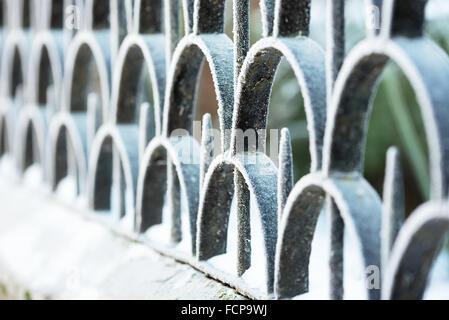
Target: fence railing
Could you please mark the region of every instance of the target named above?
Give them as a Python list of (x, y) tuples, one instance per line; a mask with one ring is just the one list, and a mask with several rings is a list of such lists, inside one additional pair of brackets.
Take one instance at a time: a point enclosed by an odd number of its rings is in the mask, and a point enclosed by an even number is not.
[[(430, 270), (449, 225), (448, 194), (449, 172), (449, 59), (445, 52), (423, 35), (425, 0), (366, 0), (367, 36), (345, 55), (345, 0), (327, 0), (327, 52), (309, 38), (311, 0), (260, 0), (264, 38), (249, 47), (249, 0), (233, 1), (234, 40), (224, 33), (225, 0), (96, 0), (50, 1), (4, 0), (2, 4), (1, 62), (0, 149), (2, 157), (11, 159), (20, 177), (34, 164), (43, 169), (42, 181), (56, 191), (63, 180), (72, 179), (76, 194), (101, 218), (112, 219), (119, 230), (147, 243), (157, 250), (187, 263), (253, 298), (292, 298), (308, 292), (311, 245), (318, 216), (324, 211), (330, 224), (330, 252), (328, 261), (330, 276), (330, 299), (344, 298), (343, 234), (352, 233), (366, 280), (366, 299), (422, 298)], [(428, 141), (432, 192), (431, 200), (420, 207), (404, 222), (402, 176), (397, 149), (388, 151), (383, 202), (362, 173), (368, 119), (377, 82), (385, 66), (391, 60), (398, 64), (413, 87), (420, 105)], [(311, 171), (293, 186), (292, 151), (288, 130), (282, 130), (278, 166), (265, 153), (268, 107), (275, 74), (282, 57), (288, 62), (295, 74), (303, 96), (309, 132)], [(215, 147), (211, 116), (203, 116), (201, 143), (193, 138), (193, 121), (199, 75), (204, 61), (209, 64), (217, 98), (221, 148)], [(229, 244), (234, 233), (237, 237), (235, 249)], [(252, 136), (256, 144), (247, 143)]]

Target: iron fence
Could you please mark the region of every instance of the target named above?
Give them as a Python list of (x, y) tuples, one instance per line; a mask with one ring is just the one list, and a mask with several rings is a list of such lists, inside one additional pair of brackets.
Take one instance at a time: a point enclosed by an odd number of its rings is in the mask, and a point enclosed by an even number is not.
[[(38, 1), (2, 1), (1, 57), (0, 153), (12, 160), (19, 176), (35, 163), (43, 170), (43, 182), (54, 191), (67, 176), (73, 179), (77, 195), (87, 199), (86, 204), (97, 216), (112, 220), (118, 229), (168, 255), (185, 262), (253, 298), (293, 298), (307, 292), (309, 287), (309, 261), (316, 223), (321, 211), (328, 216), (330, 252), (328, 261), (330, 276), (330, 299), (344, 298), (344, 232), (352, 233), (366, 280), (366, 299), (422, 298), (429, 273), (449, 225), (448, 196), (449, 168), (449, 59), (442, 49), (423, 35), (425, 0), (366, 0), (367, 36), (345, 55), (345, 4), (343, 0), (327, 0), (327, 51), (309, 38), (311, 0), (260, 0), (264, 38), (251, 46), (249, 40), (249, 0), (233, 1), (234, 40), (224, 34), (225, 0), (108, 0)], [(364, 178), (362, 171), (368, 120), (379, 77), (390, 59), (400, 66), (414, 89), (422, 112), (430, 154), (431, 200), (420, 207), (404, 222), (402, 175), (397, 149), (388, 151), (383, 200)], [(267, 156), (265, 150), (268, 109), (272, 84), (282, 57), (288, 62), (295, 74), (303, 96), (309, 132), (311, 171), (293, 185), (292, 150), (288, 130), (282, 130), (278, 166)], [(201, 142), (193, 139), (193, 123), (198, 79), (204, 60), (210, 65), (218, 107), (221, 148), (215, 148), (211, 116), (203, 115)], [(256, 149), (241, 142), (241, 132), (255, 131)], [(233, 258), (230, 255), (228, 228), (234, 228), (238, 238)], [(177, 130), (184, 131), (184, 135), (172, 135)]]

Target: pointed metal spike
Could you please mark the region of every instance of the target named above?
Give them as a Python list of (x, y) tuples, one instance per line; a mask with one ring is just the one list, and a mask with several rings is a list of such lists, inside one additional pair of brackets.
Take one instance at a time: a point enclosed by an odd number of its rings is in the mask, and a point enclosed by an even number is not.
[(46, 110), (46, 115), (49, 120), (57, 111), (56, 108), (56, 103), (57, 99), (56, 98), (56, 94), (55, 87), (53, 86), (49, 86), (46, 91), (46, 99), (47, 103)]
[(278, 186), (278, 220), (280, 220), (282, 216), (282, 212), (286, 203), (288, 197), (293, 187), (293, 159), (292, 154), (291, 139), (289, 131), (286, 127), (281, 132), (280, 144), (279, 157), (279, 163)]
[(93, 92), (88, 95), (87, 102), (87, 130), (88, 148), (90, 151), (90, 147), (94, 139), (96, 133), (101, 124), (101, 114), (98, 95)]
[(18, 84), (15, 93), (14, 101), (15, 100), (16, 105), (20, 106), (24, 105), (26, 101), (25, 102), (25, 98), (24, 85), (22, 84)]
[(170, 214), (170, 238), (173, 243), (178, 243), (182, 240), (182, 236), (181, 207), (181, 196), (180, 185), (176, 169), (171, 158), (168, 158), (167, 173), (167, 196), (168, 206)]
[(234, 176), (235, 196), (237, 207), (237, 225), (238, 231), (237, 260), (237, 275), (241, 276), (251, 267), (251, 236), (250, 213), (250, 193), (243, 176), (236, 168), (234, 171)]
[(402, 224), (405, 218), (404, 195), (403, 175), (400, 160), (400, 155), (399, 151), (396, 147), (392, 147), (387, 151), (386, 172), (384, 182), (383, 199), (382, 222), (381, 240), (382, 266), (385, 267), (388, 261), (391, 249)]
[(141, 160), (145, 150), (151, 137), (148, 137), (148, 122), (151, 121), (151, 115), (149, 114), (150, 110), (150, 104), (147, 102), (143, 102), (145, 103), (142, 103), (140, 108), (139, 127), (139, 160), (140, 158)]
[(200, 192), (202, 189), (205, 175), (214, 157), (214, 140), (212, 123), (211, 116), (208, 112), (203, 116), (202, 123), (202, 136), (201, 145), (200, 168)]

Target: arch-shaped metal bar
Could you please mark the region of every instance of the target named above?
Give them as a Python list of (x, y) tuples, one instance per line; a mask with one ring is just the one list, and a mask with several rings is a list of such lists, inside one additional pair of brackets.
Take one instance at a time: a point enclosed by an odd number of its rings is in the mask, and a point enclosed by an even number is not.
[(422, 299), (425, 291), (427, 282), (434, 260), (442, 248), (442, 243), (449, 229), (449, 208), (447, 203), (437, 202), (429, 202), (419, 207), (406, 221), (400, 231), (394, 246), (383, 283), (383, 290), (382, 295), (384, 299), (403, 299), (407, 300), (418, 299)]
[[(271, 88), (278, 65), (281, 57), (285, 57), (296, 75), (304, 100), (310, 140), (311, 170), (315, 171), (321, 168), (321, 157), (326, 118), (326, 90), (325, 57), (321, 48), (313, 41), (307, 38), (300, 37), (295, 39), (283, 39), (269, 38), (261, 40), (251, 48), (244, 62), (236, 90), (236, 97), (233, 122), (233, 128), (245, 131), (249, 129), (266, 129)], [(239, 152), (237, 144), (237, 131), (233, 130), (231, 145), (234, 153)], [(263, 144), (261, 140), (257, 142)]]
[(257, 245), (262, 245), (264, 250), (265, 273), (267, 282), (262, 290), (267, 294), (271, 293), (273, 289), (274, 261), (277, 233), (277, 169), (271, 160), (263, 152), (254, 154), (239, 154), (233, 157), (222, 155), (218, 156), (211, 164), (205, 177), (201, 194), (198, 216), (197, 252), (199, 261), (207, 260), (215, 256), (226, 252), (227, 231), (233, 193), (233, 173), (236, 169), (243, 178), (249, 191), (254, 197), (261, 222), (262, 230), (255, 230), (263, 235), (263, 243)]
[(2, 84), (0, 88), (2, 92), (2, 96), (12, 99), (16, 96), (18, 86), (20, 85), (25, 86), (25, 82), (27, 78), (28, 58), (27, 51), (29, 47), (27, 38), (24, 32), (20, 30), (11, 30), (6, 37), (2, 52), (0, 73), (1, 73)]
[[(420, 105), (428, 140), (430, 156), (432, 187), (432, 194), (434, 198), (441, 198), (447, 195), (449, 180), (449, 141), (447, 129), (449, 125), (449, 84), (446, 80), (449, 76), (449, 60), (442, 50), (428, 40), (420, 38), (416, 39), (400, 38), (385, 42), (377, 38), (364, 41), (354, 48), (346, 60), (335, 85), (334, 95), (330, 106), (324, 144), (323, 167), (326, 172), (333, 172), (337, 171), (347, 173), (362, 171), (365, 145), (365, 140), (374, 89), (378, 78), (389, 59), (393, 60), (403, 71), (414, 89)], [(433, 56), (431, 60), (423, 58)]]
[(92, 144), (89, 157), (88, 176), (88, 204), (90, 209), (97, 210), (106, 210), (110, 209), (111, 197), (111, 189), (114, 164), (114, 151), (117, 151), (125, 179), (124, 180), (127, 194), (131, 197), (127, 199), (131, 203), (126, 207), (133, 210), (125, 213), (131, 221), (135, 219), (135, 199), (138, 175), (138, 150), (136, 143), (138, 136), (137, 130), (124, 126), (116, 126), (109, 124), (105, 124), (99, 130)]
[[(187, 205), (186, 210), (189, 218), (188, 225), (189, 235), (181, 235), (178, 239), (189, 238), (192, 257), (196, 255), (196, 244), (197, 224), (199, 177), (199, 161), (200, 149), (198, 144), (194, 138), (190, 136), (184, 136), (180, 137), (168, 139), (163, 137), (157, 137), (152, 140), (146, 149), (142, 158), (139, 175), (137, 191), (137, 210), (135, 227), (138, 232), (144, 232), (149, 228), (155, 225), (162, 223), (162, 211), (164, 204), (164, 197), (167, 187), (167, 172), (168, 158), (176, 170), (170, 174), (176, 174), (180, 187), (181, 204), (183, 202)], [(181, 217), (177, 217), (170, 222), (173, 224), (183, 223)], [(172, 225), (171, 230), (181, 230), (181, 225)]]
[(111, 57), (109, 47), (109, 37), (98, 35), (97, 36), (85, 31), (78, 33), (71, 43), (66, 56), (64, 84), (64, 109), (70, 112), (87, 112), (87, 98), (90, 84), (88, 83), (88, 79), (90, 63), (94, 62), (98, 72), (99, 76), (101, 94), (100, 98), (102, 107), (101, 111), (102, 119), (107, 120), (108, 112), (111, 82)]
[(164, 37), (161, 35), (154, 35), (142, 37), (135, 34), (130, 34), (124, 41), (120, 49), (115, 68), (113, 84), (111, 114), (113, 122), (117, 124), (138, 124), (137, 111), (139, 107), (137, 97), (142, 84), (142, 73), (146, 71), (149, 74), (152, 88), (152, 96), (151, 107), (153, 108), (154, 134), (159, 135), (161, 124), (161, 110), (163, 106), (165, 83), (165, 58)]
[(223, 33), (224, 29), (225, 7), (226, 0), (194, 0), (194, 9), (193, 22), (194, 20), (193, 30), (194, 34), (221, 33)]
[(192, 129), (193, 116), (198, 78), (205, 57), (210, 66), (219, 108), (218, 113), (220, 125), (222, 144), (224, 151), (229, 144), (229, 134), (232, 127), (232, 113), (234, 97), (233, 86), (233, 43), (225, 34), (213, 35), (197, 35), (190, 35), (183, 38), (176, 49), (172, 59), (172, 64), (169, 73), (166, 91), (163, 121), (163, 134), (167, 136), (174, 130), (179, 129), (187, 129), (190, 133)]
[(59, 95), (61, 91), (61, 87), (63, 82), (64, 52), (64, 45), (62, 36), (60, 37), (56, 37), (48, 32), (41, 32), (36, 38), (31, 47), (30, 60), (28, 74), (29, 81), (28, 86), (28, 92), (29, 102), (40, 105), (45, 105), (47, 101), (47, 90), (51, 84), (53, 87), (54, 99), (59, 102), (60, 100)]
[[(293, 297), (308, 292), (309, 259), (311, 250), (311, 244), (318, 217), (322, 209), (326, 194), (331, 196), (338, 208), (347, 230), (354, 235), (365, 267), (372, 265), (380, 267), (380, 247), (381, 203), (376, 191), (361, 177), (356, 177), (352, 179), (342, 178), (326, 178), (320, 173), (314, 173), (304, 177), (296, 184), (289, 197), (285, 206), (280, 225), (276, 253), (275, 290), (277, 298)], [(380, 289), (368, 290), (367, 297), (377, 300), (380, 296)], [(363, 269), (362, 274), (366, 274)]]
[(23, 174), (32, 164), (37, 163), (42, 167), (44, 176), (45, 174), (45, 133), (47, 124), (41, 110), (35, 106), (25, 106), (25, 107), (20, 114), (18, 119), (15, 137), (16, 147), (16, 154), (19, 174)]
[(74, 162), (76, 175), (75, 180), (77, 184), (77, 190), (78, 194), (85, 194), (87, 185), (87, 162), (88, 146), (86, 134), (88, 130), (80, 130), (86, 123), (85, 118), (70, 114), (63, 111), (56, 114), (52, 119), (49, 126), (47, 140), (46, 173), (51, 189), (55, 191), (60, 182), (69, 174), (69, 157), (74, 157)]

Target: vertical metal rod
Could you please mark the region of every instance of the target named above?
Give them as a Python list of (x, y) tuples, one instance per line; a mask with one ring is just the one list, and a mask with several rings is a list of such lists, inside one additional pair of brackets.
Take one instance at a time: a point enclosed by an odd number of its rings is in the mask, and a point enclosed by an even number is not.
[(336, 78), (337, 80), (338, 73), (343, 63), (345, 54), (345, 0), (327, 0), (327, 54), (326, 58), (327, 64), (327, 95), (329, 100), (332, 95), (333, 89)]
[(242, 175), (238, 170), (234, 171), (235, 197), (236, 195), (238, 230), (238, 259), (237, 270), (238, 276), (243, 275), (246, 270), (251, 266), (251, 238), (250, 215), (250, 193)]
[(204, 181), (205, 175), (214, 157), (214, 139), (212, 129), (212, 124), (211, 117), (209, 113), (208, 113), (203, 116), (202, 125), (201, 151), (200, 162), (200, 194), (202, 189)]
[(286, 203), (288, 197), (293, 187), (293, 163), (292, 154), (291, 139), (290, 134), (288, 129), (284, 128), (281, 132), (280, 144), (279, 157), (279, 163), (278, 186), (278, 222), (280, 222), (282, 217), (282, 213)]
[(118, 221), (126, 214), (125, 193), (126, 193), (124, 180), (122, 166), (119, 153), (115, 145), (113, 147), (113, 162), (112, 166), (113, 170), (112, 175), (113, 173), (113, 187), (114, 185), (113, 191), (112, 198), (115, 205), (113, 209), (118, 211), (113, 211), (114, 219)]
[(333, 300), (342, 300), (344, 296), (344, 289), (343, 285), (344, 275), (344, 261), (343, 257), (344, 245), (344, 223), (339, 211), (334, 201), (329, 197), (327, 197), (327, 210), (329, 219), (331, 239), (329, 264), (331, 272), (330, 273), (330, 298)]
[(170, 236), (172, 242), (177, 243), (182, 240), (181, 219), (180, 189), (179, 181), (176, 172), (176, 170), (171, 159), (168, 156), (167, 177), (167, 199), (169, 207), (169, 211), (171, 216), (171, 232)]
[(233, 1), (234, 6), (233, 15), (233, 19), (234, 21), (233, 26), (234, 48), (234, 72), (235, 86), (237, 85), (238, 77), (245, 58), (249, 49), (250, 45), (250, 35), (249, 31), (250, 25), (250, 5), (249, 0), (241, 0), (237, 1)]
[[(327, 54), (326, 58), (327, 68), (327, 89), (328, 109), (330, 106), (334, 85), (344, 60), (345, 52), (345, 0), (327, 0)], [(333, 200), (328, 196), (326, 206), (329, 218), (331, 239), (330, 248), (330, 258), (329, 262), (330, 266), (330, 298), (336, 300), (343, 299), (344, 291), (343, 285), (344, 269), (343, 259), (344, 233), (344, 224), (339, 211)]]
[(393, 147), (387, 151), (386, 173), (384, 183), (382, 217), (381, 244), (381, 251), (382, 255), (381, 259), (382, 267), (382, 273), (384, 273), (389, 260), (390, 252), (399, 231), (405, 218), (404, 197), (404, 189), (402, 171), (399, 152), (397, 148)]
[[(237, 272), (240, 277), (251, 265), (251, 240), (250, 217), (250, 194), (243, 177), (238, 170), (234, 170), (234, 178), (235, 194), (237, 206), (238, 236), (238, 258)], [(234, 42), (234, 87), (237, 86), (239, 74), (250, 45), (249, 26), (249, 17), (250, 5), (249, 0), (243, 0), (241, 1), (233, 1), (234, 6), (233, 15), (234, 22), (233, 26)]]

